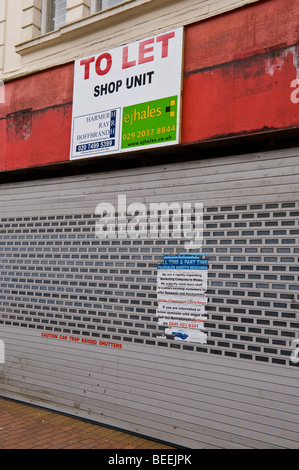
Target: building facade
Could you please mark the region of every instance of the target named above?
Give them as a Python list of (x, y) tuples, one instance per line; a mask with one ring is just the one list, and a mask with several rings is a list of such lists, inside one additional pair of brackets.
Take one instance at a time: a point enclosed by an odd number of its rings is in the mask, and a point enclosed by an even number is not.
[(55, 0), (0, 0), (0, 261), (0, 394), (189, 448), (298, 448), (299, 248), (298, 242), (299, 198), (299, 103), (298, 38), (299, 1), (275, 0), (244, 1), (232, 0)]

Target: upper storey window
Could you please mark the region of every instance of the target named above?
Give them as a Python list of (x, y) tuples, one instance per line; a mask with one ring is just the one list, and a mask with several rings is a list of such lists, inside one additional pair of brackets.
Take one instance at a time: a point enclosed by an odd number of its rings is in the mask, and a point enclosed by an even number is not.
[(66, 20), (67, 4), (66, 6), (67, 0), (43, 0), (43, 12), (44, 28), (42, 28), (45, 32), (49, 32), (57, 29), (65, 24)]
[[(67, 18), (67, 12), (73, 8), (68, 7), (68, 3), (67, 0), (42, 0), (42, 33), (45, 33), (53, 31), (66, 24)], [(109, 8), (119, 4), (125, 0), (91, 0), (89, 12), (90, 14), (102, 11)], [(86, 5), (85, 1), (81, 1), (82, 5)], [(78, 2), (79, 7), (80, 2)]]
[(94, 11), (96, 12), (107, 9), (108, 8), (123, 2), (125, 0), (95, 0), (95, 4)]

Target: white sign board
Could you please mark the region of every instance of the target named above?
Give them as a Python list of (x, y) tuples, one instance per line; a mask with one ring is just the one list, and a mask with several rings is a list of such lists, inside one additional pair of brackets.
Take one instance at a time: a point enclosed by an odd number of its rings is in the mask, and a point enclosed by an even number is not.
[(165, 334), (172, 337), (176, 340), (188, 342), (207, 343), (207, 336), (205, 332), (204, 323), (206, 319), (205, 312), (207, 283), (208, 261), (203, 253), (182, 253), (177, 255), (165, 255), (162, 264), (158, 266), (157, 287), (157, 292), (158, 308), (156, 313), (159, 325), (165, 327)]
[(159, 147), (179, 143), (183, 42), (183, 27), (98, 54), (75, 61), (71, 144), (70, 159), (75, 159), (122, 152)]

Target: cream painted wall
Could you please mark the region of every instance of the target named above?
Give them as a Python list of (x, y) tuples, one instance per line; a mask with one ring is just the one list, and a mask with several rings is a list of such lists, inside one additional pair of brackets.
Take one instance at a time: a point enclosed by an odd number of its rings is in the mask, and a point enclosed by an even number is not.
[(21, 59), (15, 51), (15, 47), (16, 41), (20, 41), (21, 37), (21, 27), (22, 15), (21, 2), (17, 0), (0, 0), (0, 77), (6, 70), (10, 73), (15, 73), (21, 68)]
[(7, 80), (72, 61), (78, 58), (101, 52), (111, 48), (179, 26), (189, 24), (260, 0), (125, 0), (116, 6), (104, 11), (92, 14), (90, 9), (92, 0), (67, 0), (67, 16), (66, 25), (55, 31), (45, 34), (41, 34), (42, 20), (41, 10), (43, 0), (0, 0), (0, 80)]

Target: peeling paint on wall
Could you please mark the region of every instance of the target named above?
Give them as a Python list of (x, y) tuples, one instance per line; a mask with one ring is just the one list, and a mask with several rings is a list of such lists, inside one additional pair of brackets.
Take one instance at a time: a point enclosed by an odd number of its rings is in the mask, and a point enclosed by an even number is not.
[(32, 109), (28, 109), (7, 115), (6, 124), (7, 142), (13, 142), (17, 141), (26, 140), (31, 136), (32, 128)]
[(299, 75), (299, 71), (298, 60), (299, 62), (296, 46), (293, 46), (278, 52), (280, 54), (275, 57), (268, 58), (265, 62), (265, 73), (273, 77), (276, 71), (281, 71), (283, 66), (288, 59), (290, 54), (292, 57), (292, 61), (294, 66), (296, 70), (296, 76), (298, 79)]

